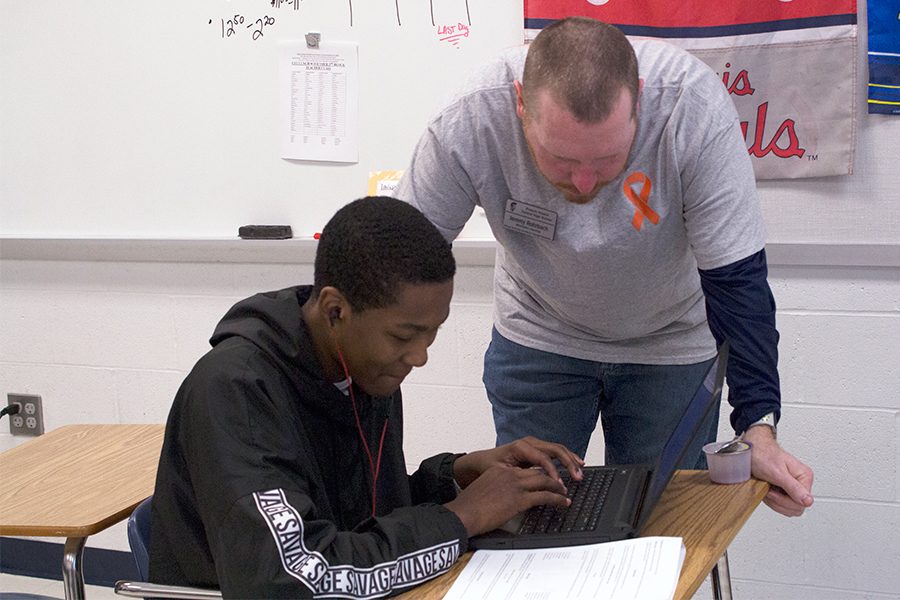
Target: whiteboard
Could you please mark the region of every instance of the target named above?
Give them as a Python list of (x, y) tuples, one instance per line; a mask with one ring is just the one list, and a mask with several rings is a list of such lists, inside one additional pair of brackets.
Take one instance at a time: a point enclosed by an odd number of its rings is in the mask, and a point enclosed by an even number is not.
[[(291, 224), (295, 237), (313, 236), (344, 203), (366, 194), (369, 171), (405, 168), (429, 117), (455, 92), (475, 65), (510, 46), (523, 43), (523, 0), (194, 0), (41, 2), (2, 0), (0, 16), (0, 234), (9, 236), (199, 238), (237, 235), (238, 227), (247, 224)], [(357, 42), (360, 69), (359, 106), (359, 161), (353, 165), (280, 159), (279, 132), (278, 42), (303, 40), (309, 31), (320, 31), (323, 40)], [(488, 227), (476, 219), (466, 233), (469, 238), (491, 237)], [(445, 33), (463, 23), (469, 35), (452, 38)]]
[[(41, 237), (192, 238), (233, 237), (244, 224), (290, 224), (296, 237), (312, 237), (341, 205), (365, 194), (370, 171), (405, 168), (429, 117), (447, 101), (476, 65), (523, 40), (523, 0), (198, 0), (38, 2), (27, 0), (0, 1), (0, 236)], [(900, 118), (866, 114), (865, 7), (861, 2), (856, 166), (853, 176), (759, 183), (770, 243), (900, 244)], [(320, 31), (324, 40), (357, 42), (360, 68), (359, 162), (346, 164), (286, 160), (279, 157), (278, 42), (302, 40), (309, 31)], [(492, 240), (487, 223), (476, 212), (460, 239)], [(470, 35), (453, 43), (441, 31), (465, 23)], [(233, 35), (225, 35), (227, 22), (243, 19)], [(260, 28), (253, 24), (268, 17), (275, 22)]]

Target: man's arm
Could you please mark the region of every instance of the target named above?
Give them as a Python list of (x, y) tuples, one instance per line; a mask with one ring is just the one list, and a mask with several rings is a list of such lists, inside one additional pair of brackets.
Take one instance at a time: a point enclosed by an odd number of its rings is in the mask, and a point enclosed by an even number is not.
[(775, 324), (775, 302), (767, 282), (767, 268), (764, 249), (749, 257), (719, 268), (699, 271), (706, 304), (708, 324), (719, 346), (727, 339), (731, 344), (727, 375), (729, 387), (729, 401), (734, 408), (730, 418), (732, 427), (739, 433), (766, 414), (774, 412), (777, 419), (780, 415), (780, 383), (777, 369), (779, 336)]
[(761, 417), (771, 412), (780, 417), (780, 387), (777, 369), (777, 346), (779, 337), (775, 325), (775, 303), (768, 284), (765, 249), (751, 256), (719, 268), (699, 271), (706, 304), (709, 327), (719, 345), (728, 339), (731, 346), (727, 375), (729, 387), (729, 401), (733, 407), (731, 423), (736, 432), (744, 434), (744, 438), (753, 444), (752, 472), (755, 476), (775, 486), (766, 497), (766, 503), (777, 512), (790, 516), (798, 516), (814, 502), (811, 490), (814, 475), (809, 467), (782, 449), (776, 440), (772, 429), (764, 425), (751, 426)]
[(452, 242), (460, 233), (476, 207), (477, 192), (455, 153), (448, 152), (441, 138), (445, 136), (442, 119), (437, 119), (422, 135), (415, 149), (410, 163), (403, 175), (394, 194), (399, 199), (410, 203), (422, 212), (439, 230), (448, 241)]
[[(370, 598), (420, 584), (448, 570), (466, 548), (466, 531), (456, 515), (440, 504), (400, 507), (385, 515), (364, 520), (351, 531), (343, 530), (325, 517), (327, 507), (313, 505), (310, 496), (298, 490), (276, 488), (256, 492), (237, 501), (219, 526), (211, 529), (211, 546), (223, 595), (242, 598), (311, 597)], [(367, 494), (361, 494), (360, 502), (368, 501)]]
[[(220, 588), (226, 597), (258, 598), (331, 596), (345, 598), (372, 597), (420, 583), (447, 570), (466, 548), (466, 531), (456, 515), (438, 503), (400, 507), (374, 518), (365, 518), (351, 530), (330, 500), (323, 503), (318, 462), (312, 458), (318, 450), (300, 435), (295, 419), (287, 418), (260, 377), (240, 377), (242, 353), (211, 376), (191, 381), (190, 415), (183, 415), (185, 453), (196, 498), (194, 505), (199, 513)], [(360, 505), (370, 507), (370, 492), (352, 472), (345, 472), (344, 494), (357, 498)]]
[(454, 463), (465, 454), (442, 453), (424, 460), (420, 465), (416, 472), (409, 476), (410, 493), (413, 505), (424, 503), (446, 503), (456, 498), (459, 487), (454, 477)]

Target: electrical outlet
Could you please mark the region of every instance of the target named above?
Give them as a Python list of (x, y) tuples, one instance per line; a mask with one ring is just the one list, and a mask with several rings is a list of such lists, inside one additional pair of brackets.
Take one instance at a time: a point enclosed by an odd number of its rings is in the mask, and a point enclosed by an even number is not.
[(23, 435), (38, 436), (44, 434), (44, 426), (41, 396), (20, 394), (8, 394), (8, 406), (17, 403), (21, 404), (21, 409), (19, 413), (15, 415), (11, 415), (10, 422), (10, 433), (14, 435)]

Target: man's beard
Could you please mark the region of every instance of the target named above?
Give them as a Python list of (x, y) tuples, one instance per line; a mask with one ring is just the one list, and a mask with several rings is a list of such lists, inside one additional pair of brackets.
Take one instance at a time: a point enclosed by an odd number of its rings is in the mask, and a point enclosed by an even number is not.
[(609, 181), (598, 181), (592, 190), (587, 194), (580, 192), (572, 183), (556, 182), (550, 179), (541, 169), (538, 162), (530, 141), (527, 135), (527, 123), (523, 123), (523, 129), (525, 142), (532, 159), (533, 165), (543, 178), (560, 192), (568, 202), (581, 205), (590, 203), (603, 187), (609, 183)]

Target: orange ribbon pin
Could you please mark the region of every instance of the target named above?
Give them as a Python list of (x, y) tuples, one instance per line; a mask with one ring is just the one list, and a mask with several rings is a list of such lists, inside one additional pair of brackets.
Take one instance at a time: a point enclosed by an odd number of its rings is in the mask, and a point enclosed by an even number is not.
[[(632, 221), (632, 225), (636, 230), (640, 231), (645, 217), (650, 220), (653, 224), (658, 224), (659, 220), (659, 215), (649, 206), (648, 201), (652, 187), (652, 183), (648, 176), (641, 172), (634, 172), (626, 178), (623, 184), (623, 190), (626, 196), (636, 208)], [(631, 186), (636, 183), (641, 183), (641, 188), (637, 194)]]

